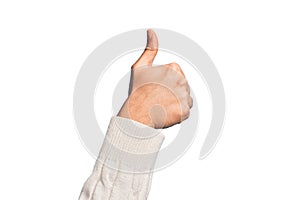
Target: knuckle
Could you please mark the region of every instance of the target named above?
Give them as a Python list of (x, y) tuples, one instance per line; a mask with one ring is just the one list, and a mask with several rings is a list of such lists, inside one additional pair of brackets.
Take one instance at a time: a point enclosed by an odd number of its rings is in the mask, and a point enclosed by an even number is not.
[(181, 69), (180, 65), (174, 62), (169, 64), (171, 67), (172, 68), (176, 71), (180, 72), (181, 70)]
[(178, 63), (174, 62), (173, 62), (169, 64), (172, 66), (175, 67), (180, 67)]
[(184, 120), (188, 118), (189, 118), (190, 114), (190, 110), (188, 109), (182, 116), (182, 120)]
[(177, 81), (177, 84), (184, 87), (188, 84), (187, 80), (181, 76), (180, 76)]
[(186, 113), (186, 117), (187, 119), (190, 115), (190, 110), (188, 110), (188, 112)]
[(182, 109), (182, 113), (184, 116), (189, 115), (190, 111), (190, 110), (189, 106), (185, 103), (183, 108)]
[(188, 100), (189, 102), (189, 106), (192, 107), (193, 107), (193, 98), (191, 97), (190, 96)]
[(185, 89), (188, 95), (189, 93), (190, 95), (190, 88), (188, 84), (185, 85)]

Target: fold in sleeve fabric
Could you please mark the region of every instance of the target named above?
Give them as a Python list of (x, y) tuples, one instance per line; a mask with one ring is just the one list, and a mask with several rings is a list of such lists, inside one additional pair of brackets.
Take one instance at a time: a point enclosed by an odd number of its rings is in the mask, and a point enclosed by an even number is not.
[(103, 143), (97, 160), (92, 173), (84, 185), (80, 195), (79, 200), (146, 200), (149, 193), (152, 176), (152, 172), (157, 156), (159, 150), (160, 150), (164, 137), (160, 129), (155, 129), (135, 121), (125, 118), (114, 116), (111, 120)]

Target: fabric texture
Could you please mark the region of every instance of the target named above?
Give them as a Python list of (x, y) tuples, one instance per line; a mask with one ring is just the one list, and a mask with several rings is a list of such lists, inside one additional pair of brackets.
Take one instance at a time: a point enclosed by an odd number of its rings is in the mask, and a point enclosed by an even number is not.
[(126, 118), (116, 117), (112, 117), (102, 146), (97, 160), (92, 173), (84, 185), (80, 195), (79, 200), (146, 200), (149, 193), (152, 176), (152, 172), (158, 152), (161, 147), (164, 137), (160, 130), (152, 128), (135, 121)]

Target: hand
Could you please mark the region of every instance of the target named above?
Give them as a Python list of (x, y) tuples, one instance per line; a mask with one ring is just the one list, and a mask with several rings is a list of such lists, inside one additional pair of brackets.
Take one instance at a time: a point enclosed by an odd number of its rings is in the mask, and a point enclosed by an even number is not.
[(158, 66), (152, 66), (153, 61), (158, 51), (158, 42), (156, 34), (153, 30), (147, 30), (147, 46), (140, 57), (133, 65), (131, 69), (130, 91), (127, 99), (120, 110), (117, 116), (128, 118), (139, 122), (154, 128), (165, 128), (177, 124), (181, 122), (189, 117), (190, 109), (192, 106), (192, 99), (190, 96), (190, 91), (188, 83), (183, 72), (178, 64), (174, 63)]

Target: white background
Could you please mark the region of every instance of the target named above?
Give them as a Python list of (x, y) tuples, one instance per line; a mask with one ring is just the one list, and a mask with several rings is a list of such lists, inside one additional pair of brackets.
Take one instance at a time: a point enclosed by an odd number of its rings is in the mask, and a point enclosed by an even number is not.
[(237, 0), (220, 1), (215, 0), (207, 1), (91, 1), (31, 1), (1, 1), (0, 6), (0, 154), (1, 161), (0, 176), (1, 199), (76, 199), (84, 182), (91, 172), (94, 161), (81, 144), (74, 125), (72, 111), (72, 96), (76, 77), (84, 60), (97, 46), (114, 35), (133, 29), (152, 27), (169, 29), (182, 33), (200, 44), (210, 56), (216, 65), (224, 83), (227, 101), (226, 121), (222, 137), (214, 151), (204, 161), (197, 160), (200, 148), (200, 136), (183, 158), (170, 167), (155, 174), (149, 199), (203, 199), (207, 200), (224, 199), (238, 200), (243, 199), (299, 199), (300, 171), (300, 130), (299, 126), (300, 112), (299, 76), (300, 30), (299, 24), (300, 15), (298, 1), (286, 0), (279, 1), (255, 0), (251, 1)]

